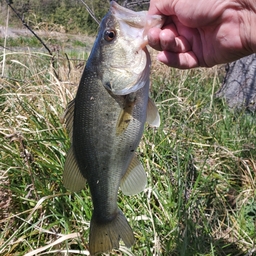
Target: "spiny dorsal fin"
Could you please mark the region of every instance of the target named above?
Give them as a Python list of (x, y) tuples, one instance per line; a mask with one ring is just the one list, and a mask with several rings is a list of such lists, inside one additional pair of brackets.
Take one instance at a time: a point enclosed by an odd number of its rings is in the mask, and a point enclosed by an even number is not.
[(148, 101), (147, 110), (147, 115), (146, 122), (152, 127), (156, 127), (157, 129), (160, 125), (160, 116), (157, 108), (154, 102), (149, 97)]
[(63, 183), (66, 188), (74, 192), (77, 192), (84, 188), (86, 181), (86, 180), (81, 173), (74, 155), (73, 146), (72, 148), (72, 145), (67, 154), (66, 161), (64, 166), (63, 179)]
[(68, 132), (69, 136), (71, 140), (72, 143), (73, 133), (73, 125), (74, 115), (75, 103), (75, 99), (73, 100), (72, 101), (68, 103), (68, 105), (64, 114), (64, 118), (63, 118), (66, 125), (66, 128)]
[(128, 168), (121, 181), (120, 186), (120, 187), (122, 191), (125, 195), (134, 195), (139, 193), (143, 191), (147, 183), (147, 176), (143, 167), (135, 154)]

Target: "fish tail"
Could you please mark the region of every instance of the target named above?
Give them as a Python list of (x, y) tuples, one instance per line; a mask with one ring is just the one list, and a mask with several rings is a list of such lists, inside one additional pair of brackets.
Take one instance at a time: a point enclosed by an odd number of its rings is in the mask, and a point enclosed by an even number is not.
[(131, 247), (134, 242), (134, 237), (133, 232), (126, 218), (120, 209), (118, 209), (118, 212), (115, 218), (109, 222), (105, 223), (98, 223), (92, 215), (90, 227), (89, 246), (89, 250), (91, 255), (96, 255), (99, 253), (108, 252), (114, 249), (119, 249), (119, 241), (121, 238), (127, 247)]

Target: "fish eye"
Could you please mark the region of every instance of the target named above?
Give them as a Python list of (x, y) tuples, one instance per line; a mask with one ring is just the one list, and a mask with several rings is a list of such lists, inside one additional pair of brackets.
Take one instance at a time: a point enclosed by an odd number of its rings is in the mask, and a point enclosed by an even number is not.
[(106, 30), (104, 33), (104, 38), (107, 42), (111, 42), (115, 37), (116, 35), (116, 31), (114, 30)]

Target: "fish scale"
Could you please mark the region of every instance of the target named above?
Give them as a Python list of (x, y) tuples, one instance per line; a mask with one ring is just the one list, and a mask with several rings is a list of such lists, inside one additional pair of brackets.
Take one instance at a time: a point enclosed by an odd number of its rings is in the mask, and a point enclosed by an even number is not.
[[(91, 76), (89, 71), (85, 70), (81, 81), (88, 81), (85, 83), (81, 83), (79, 87), (75, 101), (75, 108), (74, 129), (73, 133), (78, 135), (73, 136), (73, 141), (74, 153), (83, 176), (86, 178), (90, 188), (94, 205), (94, 214), (99, 220), (109, 219), (109, 215), (116, 215), (117, 209), (117, 193), (121, 179), (129, 164), (133, 155), (133, 151), (138, 145), (143, 132), (144, 125), (146, 118), (146, 109), (147, 105), (149, 84), (146, 85), (136, 93), (136, 107), (133, 112), (134, 120), (133, 125), (129, 126), (120, 136), (116, 136), (116, 126), (121, 110), (120, 105), (125, 106), (125, 100), (126, 96), (112, 96), (102, 85), (100, 80), (92, 80), (86, 78)], [(111, 112), (111, 117), (106, 114)], [(102, 139), (99, 138), (99, 129), (100, 135)]]
[(71, 147), (67, 154), (63, 176), (63, 184), (72, 191), (80, 191), (88, 181), (94, 207), (90, 225), (89, 250), (92, 255), (113, 250), (111, 249), (119, 247), (119, 242), (121, 238), (127, 247), (131, 247), (134, 242), (133, 232), (127, 220), (117, 205), (117, 194), (120, 186), (124, 194), (131, 195), (141, 192), (146, 185), (146, 174), (142, 165), (137, 158), (135, 152), (141, 139), (146, 120), (153, 126), (158, 127), (160, 123), (159, 114), (153, 102), (148, 98), (149, 90), (150, 56), (145, 46), (144, 29), (150, 27), (146, 20), (151, 20), (151, 26), (158, 24), (159, 26), (164, 22), (160, 16), (148, 17), (146, 12), (134, 12), (120, 6), (116, 2), (111, 2), (110, 10), (102, 20), (98, 34), (81, 79), (75, 99), (69, 104), (65, 114), (66, 124), (71, 140)]

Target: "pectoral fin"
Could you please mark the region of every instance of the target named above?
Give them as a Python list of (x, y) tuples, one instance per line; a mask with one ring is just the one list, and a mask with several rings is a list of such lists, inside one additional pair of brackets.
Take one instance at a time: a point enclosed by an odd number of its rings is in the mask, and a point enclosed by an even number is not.
[(121, 111), (119, 115), (119, 116), (116, 129), (116, 135), (118, 136), (122, 134), (127, 128), (129, 124), (133, 118), (132, 113), (135, 103), (135, 98), (137, 98), (133, 95), (135, 94), (131, 94), (126, 96), (126, 100), (124, 108)]
[(66, 161), (64, 166), (63, 179), (63, 183), (66, 188), (74, 192), (77, 192), (84, 188), (86, 181), (86, 180), (81, 173), (74, 155), (73, 146), (72, 148), (72, 145), (67, 154)]
[(135, 154), (128, 168), (121, 181), (120, 187), (122, 191), (125, 195), (134, 195), (139, 193), (143, 191), (147, 183), (147, 176), (144, 169), (142, 165), (136, 156)]
[(71, 100), (73, 101), (69, 102), (63, 118), (66, 125), (66, 128), (68, 132), (69, 136), (72, 142), (73, 132), (73, 126), (74, 114), (75, 104), (75, 100)]
[(146, 121), (149, 125), (153, 127), (157, 127), (157, 129), (160, 125), (160, 116), (157, 108), (153, 101), (149, 97), (148, 101), (147, 110), (147, 116)]
[(133, 117), (132, 116), (130, 112), (125, 110), (122, 110), (119, 116), (119, 118), (116, 129), (116, 135), (118, 136), (122, 134), (127, 128), (129, 124)]

